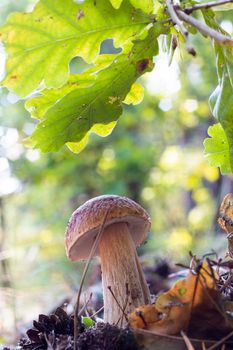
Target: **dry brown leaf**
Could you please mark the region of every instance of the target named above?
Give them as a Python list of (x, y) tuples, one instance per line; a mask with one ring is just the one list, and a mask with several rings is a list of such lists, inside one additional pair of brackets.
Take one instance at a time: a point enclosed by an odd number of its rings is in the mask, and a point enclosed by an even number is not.
[[(209, 313), (218, 308), (216, 282), (217, 276), (205, 260), (201, 265), (197, 266), (197, 272), (190, 271), (186, 278), (178, 281), (174, 284), (170, 290), (160, 295), (157, 299), (155, 305), (147, 305), (137, 308), (133, 313), (129, 315), (129, 324), (134, 328), (141, 328), (149, 330), (153, 332), (158, 332), (162, 334), (172, 335), (179, 334), (181, 330), (188, 330), (193, 311), (199, 317), (198, 322), (202, 321), (201, 320), (199, 313)], [(217, 313), (221, 315), (221, 310), (217, 310)]]

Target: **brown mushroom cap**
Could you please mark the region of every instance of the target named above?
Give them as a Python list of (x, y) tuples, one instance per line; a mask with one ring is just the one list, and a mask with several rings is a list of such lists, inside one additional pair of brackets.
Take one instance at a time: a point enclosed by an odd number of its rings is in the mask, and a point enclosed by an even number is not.
[[(126, 197), (122, 197), (115, 195), (103, 195), (89, 200), (73, 212), (68, 224), (65, 238), (66, 252), (68, 257), (73, 261), (86, 260), (89, 255), (95, 238), (98, 233), (107, 209), (109, 210), (105, 226), (106, 227), (114, 223), (121, 222), (127, 223), (135, 245), (138, 246), (146, 237), (151, 225), (150, 218), (147, 212), (138, 204), (132, 200)], [(99, 253), (97, 248), (95, 255)]]

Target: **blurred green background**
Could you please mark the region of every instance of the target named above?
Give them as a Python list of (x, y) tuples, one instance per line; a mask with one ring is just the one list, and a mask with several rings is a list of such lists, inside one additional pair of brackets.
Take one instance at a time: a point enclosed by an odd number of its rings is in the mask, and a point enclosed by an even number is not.
[[(67, 222), (72, 212), (87, 199), (98, 195), (111, 193), (130, 197), (145, 207), (152, 217), (152, 230), (147, 241), (140, 250), (141, 258), (144, 264), (153, 264), (155, 258), (168, 258), (172, 263), (188, 261), (188, 254), (190, 250), (200, 256), (214, 249), (223, 256), (226, 248), (226, 239), (216, 223), (217, 214), (219, 203), (225, 194), (233, 190), (232, 180), (230, 176), (221, 177), (217, 169), (210, 167), (204, 157), (202, 143), (207, 134), (207, 127), (214, 123), (208, 104), (208, 97), (217, 84), (213, 49), (210, 41), (200, 36), (192, 37), (197, 53), (196, 59), (186, 54), (184, 46), (177, 50), (172, 65), (168, 68), (168, 57), (162, 53), (165, 42), (161, 40), (161, 54), (155, 61), (155, 70), (141, 80), (146, 92), (142, 103), (136, 106), (126, 106), (124, 112), (111, 136), (102, 139), (93, 134), (86, 149), (79, 155), (72, 154), (65, 148), (58, 153), (42, 154), (35, 150), (24, 148), (23, 139), (30, 135), (36, 123), (25, 110), (22, 101), (17, 101), (17, 96), (3, 89), (0, 90), (0, 262), (0, 343), (13, 342), (16, 334), (24, 329), (24, 325), (41, 313), (48, 313), (65, 299), (74, 295), (78, 288), (83, 264), (73, 264), (66, 259), (64, 247), (64, 234)], [(35, 2), (26, 0), (0, 0), (0, 22), (3, 23), (9, 12), (15, 11), (30, 10)], [(231, 34), (233, 30), (231, 21), (232, 11), (217, 14), (222, 25)], [(0, 52), (1, 66), (3, 67), (3, 48)], [(71, 65), (75, 70), (77, 63), (76, 59)]]

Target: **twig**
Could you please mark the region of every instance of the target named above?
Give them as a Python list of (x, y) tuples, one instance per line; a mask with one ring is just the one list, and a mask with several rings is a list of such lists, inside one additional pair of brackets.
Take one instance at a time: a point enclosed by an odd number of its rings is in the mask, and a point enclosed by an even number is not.
[(226, 336), (221, 339), (213, 345), (210, 347), (206, 349), (208, 350), (213, 350), (215, 349), (224, 342), (228, 339), (233, 336), (233, 331), (231, 332)]
[(85, 265), (80, 283), (79, 289), (78, 291), (76, 303), (74, 313), (74, 344), (73, 349), (76, 350), (77, 346), (77, 337), (78, 333), (77, 332), (79, 320), (78, 314), (79, 310), (80, 298), (82, 289), (87, 272), (92, 258), (95, 252), (100, 240), (102, 234), (104, 230), (105, 223), (109, 212), (109, 209), (107, 209), (101, 226), (93, 244), (87, 261)]
[[(226, 320), (226, 316), (222, 309), (221, 308), (215, 300), (210, 294), (207, 287), (207, 284), (205, 276), (200, 272), (201, 273), (199, 273), (203, 279), (203, 283), (201, 279), (199, 280), (205, 294), (208, 298), (212, 304), (222, 317)], [(204, 272), (207, 273), (207, 272), (203, 267)], [(216, 288), (216, 282), (214, 279), (215, 285)], [(210, 277), (212, 276), (210, 275), (209, 275)]]
[(94, 317), (101, 312), (104, 308), (104, 306), (103, 306), (97, 310), (94, 314), (90, 315), (90, 318), (93, 318)]
[(214, 1), (202, 4), (198, 4), (191, 7), (188, 7), (182, 10), (187, 14), (191, 14), (194, 11), (201, 9), (207, 9), (212, 7), (219, 6), (230, 3), (233, 3), (233, 0), (220, 0), (217, 2)]
[(204, 342), (201, 343), (202, 347), (202, 350), (207, 350)]
[[(126, 298), (125, 303), (123, 307), (123, 314), (121, 318), (121, 322), (120, 326), (122, 329), (123, 318), (125, 313), (126, 307), (127, 309), (129, 299), (130, 293), (128, 286), (128, 283), (126, 283)], [(127, 320), (128, 322), (128, 319)]]
[(196, 28), (204, 35), (206, 35), (210, 37), (216, 41), (217, 42), (224, 45), (229, 45), (233, 46), (233, 39), (217, 31), (212, 28), (208, 27), (207, 25), (193, 17), (186, 14), (186, 13), (179, 9), (176, 9), (176, 13), (179, 18), (180, 19), (191, 25)]
[[(124, 309), (120, 304), (113, 292), (111, 288), (111, 286), (106, 287), (108, 288), (111, 294), (118, 306), (122, 312), (122, 315), (125, 317), (126, 321), (127, 323), (128, 321), (128, 319), (126, 313), (125, 315), (125, 311)], [(119, 320), (118, 319), (117, 323), (121, 320), (122, 316), (121, 316)]]
[(89, 297), (85, 302), (81, 309), (80, 311), (79, 309), (78, 317), (80, 317), (81, 316), (83, 311), (87, 308), (87, 306), (91, 300), (92, 298), (92, 294), (91, 292)]
[[(198, 284), (200, 280), (200, 272), (199, 270), (197, 274), (195, 273), (197, 272), (192, 271), (191, 266), (190, 269), (190, 273), (194, 274), (192, 275), (197, 275), (197, 277), (195, 281), (194, 289), (193, 291), (191, 303), (191, 307), (190, 312), (188, 316), (188, 320), (187, 324), (186, 331), (188, 331), (190, 324), (191, 316), (193, 309), (195, 299), (197, 290)], [(192, 257), (195, 258), (195, 257), (196, 256)]]
[(219, 291), (222, 292), (223, 291), (232, 283), (233, 279), (233, 275), (232, 275), (225, 281), (224, 282), (224, 283), (221, 287)]
[(181, 330), (181, 335), (184, 341), (187, 348), (187, 350), (195, 350), (192, 344), (187, 336), (184, 332), (184, 331)]
[(167, 8), (172, 20), (179, 28), (185, 40), (187, 48), (188, 53), (189, 53), (194, 56), (196, 55), (196, 52), (190, 43), (189, 38), (189, 33), (187, 29), (184, 26), (182, 22), (178, 16), (173, 4), (171, 0), (166, 0), (166, 2)]

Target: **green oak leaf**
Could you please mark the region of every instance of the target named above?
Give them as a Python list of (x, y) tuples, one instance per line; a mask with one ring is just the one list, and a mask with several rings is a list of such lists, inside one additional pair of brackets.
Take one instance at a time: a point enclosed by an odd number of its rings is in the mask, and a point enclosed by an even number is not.
[(102, 137), (106, 137), (106, 136), (110, 135), (116, 124), (116, 122), (111, 122), (108, 124), (96, 124), (92, 126), (92, 127), (83, 138), (81, 141), (77, 142), (70, 142), (66, 143), (67, 146), (72, 152), (77, 154), (81, 152), (86, 146), (87, 145), (90, 134), (90, 133), (94, 133)]
[(8, 18), (6, 23), (0, 30), (0, 38), (5, 46), (7, 55), (6, 74), (2, 84), (23, 98), (40, 86), (50, 88), (57, 88), (62, 86), (67, 82), (69, 73), (68, 64), (73, 57), (80, 56), (89, 63), (94, 62), (98, 56), (101, 42), (108, 38), (113, 38), (116, 47), (128, 47), (131, 42), (147, 32), (147, 26), (151, 21), (148, 15), (134, 8), (129, 1), (125, 0), (119, 10), (114, 9), (107, 0), (85, 0), (82, 4), (77, 4), (71, 0), (39, 0), (32, 13), (12, 13)]
[[(154, 8), (154, 5), (153, 0), (130, 0), (131, 4), (137, 9), (139, 9), (146, 13), (152, 13)], [(121, 5), (123, 0), (110, 0), (110, 1), (112, 5), (115, 9), (119, 9)]]
[[(87, 71), (82, 74), (76, 74), (76, 86), (75, 83), (75, 76), (71, 76), (72, 84), (69, 82), (57, 91), (52, 90), (45, 90), (41, 92), (42, 95), (29, 100), (26, 107), (31, 111), (33, 115), (38, 117), (41, 121), (37, 126), (30, 139), (33, 147), (40, 148), (43, 152), (52, 151), (57, 151), (63, 145), (68, 143), (68, 147), (78, 152), (85, 146), (89, 132), (94, 132), (102, 136), (109, 134), (122, 112), (122, 104), (130, 90), (133, 83), (143, 74), (148, 71), (152, 70), (153, 66), (152, 57), (158, 53), (158, 46), (156, 37), (165, 30), (161, 27), (151, 28), (147, 37), (143, 40), (137, 40), (131, 50), (129, 54), (122, 53), (114, 56), (112, 63), (104, 68), (99, 69), (97, 66), (91, 70), (92, 74), (89, 75)], [(87, 78), (91, 79), (86, 82)]]
[(233, 116), (233, 89), (228, 75), (225, 71), (222, 76), (220, 83), (213, 93), (210, 97), (210, 104), (213, 115), (218, 120), (222, 127), (226, 136), (228, 143), (228, 151), (229, 155), (228, 156), (230, 164), (230, 169), (233, 170), (233, 126), (232, 122)]
[(45, 89), (40, 93), (41, 95), (34, 98), (29, 99), (25, 104), (26, 109), (30, 112), (31, 116), (41, 120), (48, 109), (54, 104), (62, 97), (63, 97), (70, 92), (79, 88), (86, 88), (92, 86), (97, 76), (94, 74), (110, 65), (116, 56), (112, 54), (103, 54), (98, 56), (98, 58), (95, 62), (96, 66), (88, 69), (82, 74), (70, 74), (68, 82), (60, 88), (56, 89)]
[(221, 172), (222, 174), (229, 173), (232, 171), (231, 164), (230, 165), (229, 146), (228, 141), (225, 133), (220, 123), (218, 123), (211, 126), (208, 129), (208, 135), (211, 137), (204, 140), (205, 156), (209, 162), (211, 166), (220, 167)]
[(29, 111), (32, 116), (38, 119), (43, 119), (44, 115), (50, 107), (54, 104), (62, 97), (74, 90), (78, 88), (85, 88), (90, 87), (94, 84), (95, 78), (89, 75), (84, 73), (85, 74), (81, 74), (75, 75), (76, 74), (71, 74), (67, 83), (63, 87), (56, 89), (46, 89), (42, 91), (40, 96), (34, 97), (28, 100), (25, 104), (26, 109)]
[[(153, 12), (154, 7), (153, 0), (130, 0), (131, 4), (137, 9), (141, 9), (143, 12), (148, 13), (148, 14)], [(123, 0), (110, 0), (110, 1), (112, 5), (115, 9), (119, 9), (121, 5)]]
[(115, 9), (119, 9), (123, 0), (110, 0), (110, 1), (112, 5)]
[[(218, 78), (218, 85), (214, 91), (211, 95), (209, 101), (210, 107), (213, 115), (217, 120), (220, 124), (224, 132), (227, 142), (228, 147), (227, 147), (229, 166), (226, 166), (226, 162), (225, 158), (221, 158), (224, 165), (219, 164), (220, 168), (224, 168), (224, 171), (228, 170), (228, 172), (233, 171), (233, 126), (232, 122), (233, 114), (233, 47), (221, 45), (215, 42), (214, 44), (216, 59), (216, 63)], [(210, 9), (206, 11), (202, 11), (204, 19), (209, 26), (222, 33), (228, 35), (219, 25), (216, 21), (214, 12)], [(217, 137), (215, 134), (215, 140)], [(222, 137), (222, 131), (221, 134)]]
[(144, 12), (149, 14), (153, 12), (154, 4), (153, 5), (153, 0), (130, 0), (131, 3), (135, 8), (140, 9)]
[(233, 126), (232, 122), (233, 116), (233, 89), (232, 80), (233, 64), (227, 58), (223, 51), (218, 48), (217, 55), (217, 60), (219, 80), (219, 84), (211, 95), (209, 101), (212, 113), (215, 118), (216, 118), (223, 128), (228, 141), (228, 147), (230, 166), (233, 172)]
[(135, 82), (131, 87), (131, 88), (124, 101), (122, 101), (126, 104), (131, 104), (135, 105), (140, 104), (144, 97), (144, 89), (142, 85), (137, 82)]

